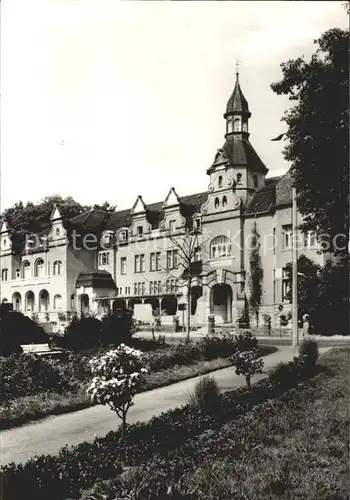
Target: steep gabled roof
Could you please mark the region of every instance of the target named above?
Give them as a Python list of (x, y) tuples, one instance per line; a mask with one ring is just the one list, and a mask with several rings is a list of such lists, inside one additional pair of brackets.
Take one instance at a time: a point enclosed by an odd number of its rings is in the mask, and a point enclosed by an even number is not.
[(254, 149), (249, 140), (240, 136), (231, 135), (227, 137), (227, 138), (223, 147), (223, 151), (225, 156), (230, 164), (240, 166), (238, 165), (246, 166), (253, 172), (266, 174), (268, 170)]
[(292, 202), (292, 198), (291, 194), (292, 188), (292, 179), (289, 171), (283, 176), (268, 178), (264, 181), (266, 182), (265, 186), (261, 188), (254, 194), (246, 208), (245, 213), (246, 216), (252, 216), (266, 212), (272, 212), (277, 209), (286, 206), (290, 206)]
[[(80, 225), (87, 229), (95, 230), (100, 229), (105, 229), (116, 230), (125, 227), (131, 226), (132, 222), (132, 208), (128, 209), (109, 213), (94, 210), (80, 214), (69, 221), (72, 225)], [(204, 192), (182, 197), (179, 197), (180, 207), (180, 212), (186, 219), (190, 219), (194, 213), (199, 212), (201, 207), (207, 198), (207, 193)], [(163, 207), (164, 201), (147, 205), (146, 213), (146, 217), (154, 229), (158, 228), (160, 223), (164, 216), (164, 209)]]

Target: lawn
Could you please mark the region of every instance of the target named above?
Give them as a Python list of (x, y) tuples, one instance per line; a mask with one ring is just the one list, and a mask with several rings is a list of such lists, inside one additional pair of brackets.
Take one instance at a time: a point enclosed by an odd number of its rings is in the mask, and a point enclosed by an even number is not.
[[(160, 484), (162, 480), (178, 485), (182, 495), (175, 498), (193, 500), (230, 500), (251, 498), (264, 500), (281, 499), (319, 500), (324, 499), (342, 500), (349, 499), (350, 484), (349, 471), (349, 374), (350, 350), (343, 348), (330, 351), (319, 360), (320, 371), (315, 377), (284, 393), (280, 398), (266, 401), (244, 415), (226, 423), (218, 429), (205, 432), (194, 440), (190, 440), (174, 451), (170, 451), (163, 462), (155, 466), (154, 460), (146, 464), (136, 472), (146, 480), (142, 491), (148, 491), (147, 481), (154, 488), (155, 480)], [(89, 499), (118, 498), (117, 493), (121, 485), (108, 481), (94, 487), (80, 498)], [(134, 498), (141, 500), (150, 498), (146, 493)], [(108, 492), (110, 496), (102, 496)]]

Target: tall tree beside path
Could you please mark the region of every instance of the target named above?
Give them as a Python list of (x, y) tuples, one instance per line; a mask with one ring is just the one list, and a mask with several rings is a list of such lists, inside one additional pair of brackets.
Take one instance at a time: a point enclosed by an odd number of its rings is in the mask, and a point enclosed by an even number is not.
[(316, 230), (319, 236), (327, 234), (327, 238), (321, 237), (322, 241), (329, 242), (322, 247), (324, 251), (334, 251), (343, 257), (347, 255), (349, 235), (349, 74), (349, 32), (336, 28), (326, 31), (316, 42), (317, 49), (308, 62), (301, 57), (281, 64), (283, 78), (271, 85), (273, 91), (280, 95), (287, 95), (294, 105), (286, 111), (283, 119), (289, 127), (286, 133), (288, 144), (284, 150), (284, 157), (292, 164), (292, 175), (296, 186), (298, 209), (304, 217), (303, 230)]

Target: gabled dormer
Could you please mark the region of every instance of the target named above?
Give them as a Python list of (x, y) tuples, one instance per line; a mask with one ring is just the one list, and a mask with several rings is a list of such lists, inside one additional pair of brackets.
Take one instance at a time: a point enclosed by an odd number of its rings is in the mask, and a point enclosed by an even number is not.
[(170, 233), (175, 233), (186, 224), (186, 220), (181, 213), (181, 200), (173, 186), (168, 193), (162, 206), (164, 213), (163, 218), (160, 224), (160, 230), (164, 231), (168, 231)]
[(4, 254), (11, 253), (12, 249), (12, 245), (11, 236), (9, 230), (9, 228), (5, 220), (2, 222), (0, 234), (1, 253), (2, 255)]
[(48, 235), (49, 240), (53, 242), (60, 242), (66, 238), (66, 231), (64, 226), (63, 221), (59, 208), (55, 204), (54, 206), (50, 217), (51, 225), (51, 229)]
[(141, 195), (139, 195), (136, 200), (132, 208), (130, 213), (132, 217), (132, 223), (130, 228), (130, 232), (132, 237), (141, 238), (146, 234), (150, 232), (152, 228), (150, 224), (147, 219), (147, 207), (143, 200)]

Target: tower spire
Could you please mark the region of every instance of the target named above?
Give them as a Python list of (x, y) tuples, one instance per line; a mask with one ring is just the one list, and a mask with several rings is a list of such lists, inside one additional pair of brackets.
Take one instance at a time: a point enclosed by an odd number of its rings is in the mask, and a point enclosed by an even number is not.
[(236, 82), (239, 82), (239, 61), (240, 60), (236, 59)]

